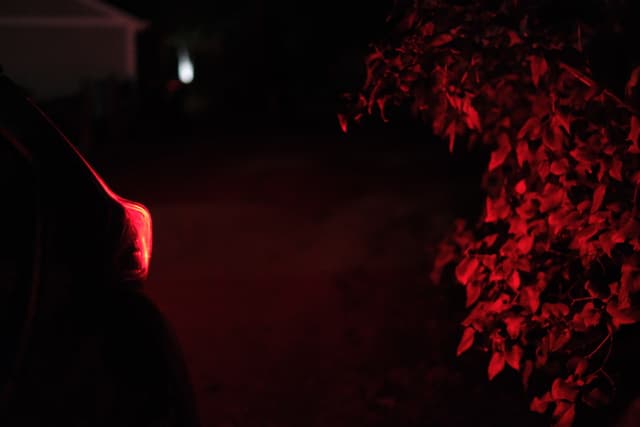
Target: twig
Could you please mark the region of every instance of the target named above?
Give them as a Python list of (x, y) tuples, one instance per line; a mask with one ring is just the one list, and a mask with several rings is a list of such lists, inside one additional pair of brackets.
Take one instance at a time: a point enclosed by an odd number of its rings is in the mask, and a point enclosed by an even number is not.
[(573, 76), (579, 80), (584, 84), (589, 87), (596, 87), (598, 86), (595, 81), (584, 74), (575, 68), (561, 61), (559, 63), (560, 68), (561, 68), (573, 75)]
[(611, 355), (613, 347), (613, 335), (610, 331), (609, 349), (608, 347), (607, 353), (604, 358), (602, 364), (603, 368), (607, 362), (609, 358)]
[(612, 394), (611, 396), (612, 400), (615, 398), (616, 392), (617, 391), (616, 386), (614, 381), (611, 377), (604, 369), (605, 368), (600, 368), (597, 372), (601, 374), (608, 382), (611, 388)]
[(611, 333), (608, 333), (608, 334), (599, 344), (593, 351), (586, 356), (584, 357), (587, 359), (591, 359), (603, 346), (608, 340), (612, 341), (613, 337)]
[(597, 299), (600, 299), (597, 297), (582, 297), (578, 298), (573, 298), (571, 302), (571, 304), (572, 304), (583, 301), (589, 301)]

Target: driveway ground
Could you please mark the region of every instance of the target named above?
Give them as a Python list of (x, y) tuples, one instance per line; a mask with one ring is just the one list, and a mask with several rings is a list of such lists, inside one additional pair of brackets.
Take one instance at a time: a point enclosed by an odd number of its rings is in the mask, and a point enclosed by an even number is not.
[[(205, 427), (240, 426), (365, 426), (472, 425), (483, 413), (491, 418), (497, 404), (477, 402), (459, 403), (473, 409), (475, 416), (459, 410), (457, 401), (500, 392), (494, 384), (492, 391), (482, 375), (463, 380), (463, 373), (469, 369), (452, 358), (457, 340), (456, 318), (460, 315), (458, 304), (427, 283), (429, 246), (454, 214), (459, 214), (474, 196), (472, 173), (454, 175), (438, 150), (415, 146), (391, 149), (387, 146), (355, 147), (298, 143), (280, 146), (246, 148), (227, 142), (174, 147), (142, 147), (104, 151), (95, 162), (117, 192), (147, 204), (154, 218), (154, 253), (147, 291), (172, 324), (184, 349)], [(525, 400), (505, 412), (526, 412)], [(497, 418), (494, 425), (510, 425)]]

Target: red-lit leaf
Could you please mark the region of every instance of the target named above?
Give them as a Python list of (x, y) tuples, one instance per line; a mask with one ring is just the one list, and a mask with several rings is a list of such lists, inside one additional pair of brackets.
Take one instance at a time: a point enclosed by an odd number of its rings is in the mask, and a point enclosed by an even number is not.
[(630, 130), (626, 140), (632, 142), (632, 144), (628, 151), (634, 154), (640, 154), (640, 147), (638, 146), (638, 142), (640, 135), (640, 119), (635, 115), (630, 118)]
[(553, 383), (551, 390), (551, 395), (554, 400), (566, 400), (574, 403), (579, 392), (579, 388), (574, 384), (560, 378), (556, 378)]
[(501, 133), (498, 137), (498, 147), (491, 153), (491, 157), (489, 167), (489, 172), (501, 166), (504, 162), (511, 151), (511, 144), (508, 135), (505, 133)]
[(520, 33), (526, 36), (528, 36), (529, 29), (528, 28), (528, 15), (526, 15), (520, 20), (519, 25), (519, 27)]
[(416, 23), (418, 19), (418, 15), (416, 11), (415, 10), (405, 15), (405, 16), (402, 21), (398, 26), (398, 30), (404, 32), (404, 31), (408, 31), (412, 28), (413, 28)]
[(527, 390), (528, 388), (530, 378), (533, 371), (534, 363), (530, 360), (526, 360), (524, 364), (524, 367), (522, 371), (522, 380), (524, 389)]
[(522, 39), (520, 37), (515, 31), (511, 30), (510, 29), (507, 33), (507, 34), (509, 38), (509, 47), (520, 44), (522, 43)]
[(522, 348), (517, 344), (515, 344), (505, 352), (505, 360), (508, 365), (515, 370), (519, 371), (521, 367), (521, 362), (524, 352)]
[(584, 286), (584, 288), (589, 294), (589, 296), (596, 298), (602, 298), (606, 297), (606, 293), (601, 290), (600, 288), (590, 281), (587, 281)]
[(502, 372), (505, 366), (505, 358), (504, 353), (500, 352), (493, 352), (493, 353), (488, 366), (488, 377), (490, 381), (501, 372)]
[(525, 236), (521, 238), (518, 242), (518, 248), (522, 254), (526, 255), (530, 253), (533, 247), (534, 241), (534, 237), (529, 235), (525, 235)]
[(577, 250), (581, 251), (581, 254), (586, 255), (590, 254), (589, 249), (593, 247), (593, 243), (588, 243), (591, 238), (599, 231), (599, 227), (592, 224), (582, 228), (578, 231), (574, 233), (574, 238), (570, 246), (571, 249)]
[(567, 316), (570, 311), (569, 307), (563, 303), (544, 303), (542, 307), (542, 317), (545, 319), (561, 318)]
[(552, 153), (559, 154), (563, 151), (563, 147), (565, 136), (560, 128), (546, 129), (543, 133), (543, 138), (542, 138), (544, 146), (552, 152)]
[(549, 392), (540, 397), (534, 397), (530, 405), (530, 410), (534, 412), (540, 413), (542, 414), (546, 412), (548, 408), (550, 403), (553, 401)]
[(547, 62), (544, 57), (532, 55), (528, 57), (529, 63), (530, 61), (531, 76), (534, 86), (538, 87), (541, 78), (545, 75), (548, 70), (548, 66)]
[(429, 37), (433, 35), (435, 28), (434, 23), (430, 21), (421, 26), (420, 28), (420, 32), (423, 37)]
[(572, 334), (570, 329), (560, 328), (555, 328), (550, 331), (549, 336), (549, 350), (552, 352), (556, 352), (563, 348), (567, 343), (571, 340)]
[(369, 98), (367, 101), (367, 111), (369, 115), (373, 115), (373, 109), (377, 99), (378, 94), (382, 88), (383, 84), (382, 80), (378, 80), (375, 84), (372, 89), (370, 95), (369, 93)]
[(443, 33), (445, 34), (440, 34), (434, 37), (430, 43), (431, 48), (432, 47), (439, 47), (447, 44), (451, 42), (454, 38), (452, 34), (448, 33)]
[(549, 183), (546, 184), (542, 194), (540, 197), (540, 211), (544, 213), (549, 211), (558, 207), (562, 204), (566, 197), (566, 190), (561, 187)]
[(540, 138), (541, 134), (541, 123), (539, 118), (534, 116), (528, 119), (519, 131), (517, 135), (517, 139), (523, 141), (523, 143), (525, 139), (531, 140), (535, 140)]
[(575, 404), (563, 402), (560, 402), (556, 402), (556, 407), (553, 414), (553, 422), (552, 427), (572, 427), (575, 417)]
[(534, 154), (534, 166), (536, 171), (543, 182), (547, 182), (547, 177), (550, 172), (550, 162), (549, 158), (548, 151), (544, 145), (540, 145)]
[(577, 148), (570, 151), (570, 155), (577, 162), (576, 171), (579, 173), (590, 172), (592, 168), (592, 165), (596, 160), (591, 152), (585, 148), (581, 147), (582, 148)]
[(543, 338), (539, 340), (538, 344), (535, 350), (536, 362), (536, 367), (542, 367), (546, 364), (548, 360), (549, 350), (549, 340), (548, 336), (544, 336)]
[(600, 323), (601, 317), (600, 310), (596, 309), (593, 302), (588, 302), (579, 313), (575, 313), (572, 320), (572, 324), (574, 328), (577, 332), (583, 332), (591, 328), (596, 326)]
[(612, 296), (617, 297), (619, 294), (620, 289), (620, 285), (618, 282), (614, 282), (609, 284), (609, 291), (611, 295)]
[(562, 159), (554, 161), (551, 163), (550, 170), (551, 173), (558, 176), (563, 175), (564, 175), (568, 172), (569, 168), (569, 163), (567, 159), (563, 158)]
[(581, 377), (585, 374), (588, 367), (588, 360), (582, 357), (578, 356), (574, 356), (568, 361), (567, 365), (567, 369), (571, 372), (577, 377)]
[(515, 269), (509, 278), (508, 283), (509, 287), (515, 291), (518, 291), (520, 287), (521, 282), (520, 279), (520, 275), (518, 271), (516, 270)]
[(527, 235), (528, 231), (528, 222), (524, 219), (519, 216), (510, 218), (509, 225), (510, 225), (509, 230), (509, 234), (516, 236), (520, 236)]
[(640, 290), (640, 278), (637, 274), (639, 270), (637, 266), (626, 261), (621, 268), (621, 273), (622, 273), (620, 281), (621, 287), (620, 293), (625, 292), (630, 294), (634, 294)]
[(576, 210), (581, 214), (583, 214), (591, 205), (591, 201), (587, 200), (585, 200), (581, 202), (576, 206)]
[(583, 376), (586, 372), (588, 368), (588, 362), (585, 358), (580, 358), (580, 359), (576, 366), (574, 373), (578, 376)]
[(509, 316), (503, 320), (506, 326), (507, 333), (511, 339), (517, 339), (520, 334), (522, 324), (525, 319), (521, 316)]
[(637, 323), (640, 319), (640, 310), (628, 309), (620, 309), (619, 304), (615, 301), (610, 301), (607, 305), (606, 309), (608, 314), (611, 316), (612, 322), (615, 327), (618, 328), (623, 325), (627, 325)]
[(516, 192), (516, 193), (521, 195), (525, 193), (527, 190), (526, 182), (523, 178), (522, 180), (518, 181), (514, 188)]
[(516, 146), (516, 153), (518, 164), (521, 168), (525, 162), (530, 163), (532, 162), (533, 158), (529, 148), (528, 143), (524, 140), (519, 140)]
[(621, 244), (619, 243), (624, 243), (625, 239), (624, 236), (618, 234), (613, 232), (606, 232), (598, 235), (598, 240), (603, 250), (607, 256), (612, 257), (612, 252), (616, 245)]
[(386, 104), (389, 98), (388, 96), (383, 96), (385, 97), (377, 98), (376, 103), (380, 112), (381, 119), (382, 119), (384, 123), (389, 122), (388, 118), (386, 116)]
[(445, 135), (448, 137), (449, 145), (449, 152), (453, 152), (455, 140), (456, 132), (456, 124), (453, 120), (452, 122), (450, 122), (445, 131)]
[(485, 222), (489, 222), (489, 223), (504, 219), (508, 217), (510, 213), (510, 208), (508, 203), (507, 203), (503, 194), (499, 198), (495, 199), (487, 196), (486, 203), (486, 209)]
[(601, 184), (597, 186), (594, 192), (593, 200), (591, 208), (591, 213), (595, 212), (599, 209), (603, 202), (606, 191), (606, 186)]
[(339, 114), (337, 115), (342, 132), (347, 133), (347, 128), (348, 124), (347, 119), (344, 114)]
[(466, 257), (460, 262), (456, 268), (455, 273), (457, 279), (462, 285), (467, 285), (477, 270), (479, 266), (479, 261), (474, 257)]
[(456, 354), (459, 356), (468, 350), (473, 345), (475, 333), (474, 329), (470, 327), (466, 327), (464, 331), (461, 339), (458, 345)]
[(495, 313), (501, 313), (509, 309), (512, 305), (510, 296), (506, 293), (502, 293), (490, 304), (488, 308), (488, 312)]
[(500, 282), (506, 280), (506, 276), (503, 268), (498, 268), (491, 270), (491, 272), (489, 278), (489, 282)]
[(634, 89), (638, 86), (640, 79), (640, 66), (636, 66), (632, 71), (629, 79), (625, 86), (625, 93), (627, 97), (631, 97), (633, 95)]
[(376, 49), (375, 51), (370, 54), (365, 58), (365, 62), (367, 65), (371, 65), (373, 63), (384, 59), (383, 53), (380, 50)]
[(456, 246), (453, 245), (447, 242), (443, 242), (438, 245), (438, 249), (436, 257), (434, 261), (434, 265), (430, 275), (430, 278), (433, 283), (436, 284), (440, 283), (442, 272), (445, 267), (452, 262), (457, 259)]
[(609, 174), (610, 176), (618, 181), (622, 181), (622, 161), (618, 159), (613, 159), (609, 170)]
[(540, 306), (540, 291), (536, 287), (532, 286), (527, 286), (522, 289), (520, 296), (521, 305), (528, 308), (532, 313), (536, 313)]
[(484, 238), (483, 241), (486, 245), (488, 247), (492, 247), (495, 243), (499, 235), (496, 233), (489, 235)]
[(494, 254), (490, 255), (477, 255), (477, 257), (482, 265), (486, 268), (491, 271), (495, 270), (497, 256)]
[(474, 282), (469, 282), (466, 287), (466, 303), (465, 305), (467, 308), (471, 306), (476, 303), (480, 296), (482, 292), (482, 286)]
[(465, 121), (468, 128), (472, 130), (476, 130), (481, 131), (481, 125), (479, 115), (477, 111), (472, 104), (471, 100), (472, 99), (468, 96), (464, 98), (462, 105), (462, 110), (465, 114)]
[(599, 408), (605, 406), (609, 404), (611, 399), (608, 395), (598, 388), (593, 388), (588, 392), (582, 395), (582, 401), (587, 405), (594, 408)]
[(569, 115), (564, 114), (560, 111), (556, 111), (552, 116), (551, 125), (554, 130), (564, 130), (567, 134), (571, 133), (571, 123), (572, 119)]

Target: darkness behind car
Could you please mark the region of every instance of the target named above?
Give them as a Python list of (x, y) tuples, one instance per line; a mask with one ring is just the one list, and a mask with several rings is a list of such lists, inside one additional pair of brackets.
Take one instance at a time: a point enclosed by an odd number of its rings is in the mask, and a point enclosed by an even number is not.
[(0, 144), (0, 191), (3, 209), (2, 234), (0, 241), (0, 338), (3, 348), (0, 352), (0, 384), (7, 384), (14, 369), (21, 342), (20, 338), (23, 329), (31, 295), (32, 267), (34, 253), (35, 209), (35, 189), (30, 166), (25, 158), (7, 141), (2, 140)]
[[(21, 238), (16, 226), (15, 247), (26, 246), (24, 257), (20, 256), (16, 264), (27, 263), (25, 281), (17, 286), (22, 294), (22, 304), (9, 303), (17, 312), (14, 324), (5, 323), (6, 335), (14, 338), (16, 351), (4, 353), (3, 403), (0, 425), (22, 426), (61, 425), (87, 426), (198, 425), (190, 385), (179, 347), (167, 322), (141, 290), (143, 280), (122, 275), (130, 238), (125, 207), (104, 185), (55, 126), (13, 83), (4, 77), (0, 77), (0, 128), (4, 149), (23, 159), (24, 173), (34, 177), (34, 190), (30, 193), (15, 183), (6, 182), (19, 199), (36, 195), (32, 227), (34, 239)], [(28, 209), (16, 204), (13, 213), (29, 227)], [(24, 352), (20, 354), (18, 344), (24, 344)], [(29, 310), (24, 300), (32, 302)]]

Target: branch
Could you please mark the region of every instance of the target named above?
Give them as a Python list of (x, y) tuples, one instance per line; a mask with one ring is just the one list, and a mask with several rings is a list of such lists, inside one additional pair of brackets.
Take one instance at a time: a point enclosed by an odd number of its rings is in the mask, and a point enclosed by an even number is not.
[[(607, 335), (592, 352), (585, 356), (586, 359), (591, 359), (604, 345), (607, 341), (611, 341), (610, 348), (613, 340), (613, 335), (609, 332)], [(610, 349), (609, 352), (606, 357), (607, 358), (609, 357)]]
[(601, 89), (602, 93), (613, 101), (618, 107), (626, 110), (631, 113), (635, 115), (640, 115), (640, 111), (636, 109), (621, 99), (611, 91), (602, 87), (596, 83), (596, 81), (586, 75), (577, 69), (559, 60), (559, 67), (572, 75), (579, 80), (588, 87), (594, 88)]

